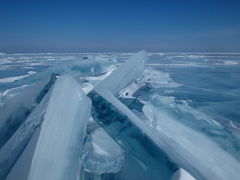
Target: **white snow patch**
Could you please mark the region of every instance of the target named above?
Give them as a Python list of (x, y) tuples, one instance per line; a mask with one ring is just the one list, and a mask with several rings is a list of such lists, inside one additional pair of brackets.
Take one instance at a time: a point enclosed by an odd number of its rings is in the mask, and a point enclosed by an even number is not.
[(14, 77), (9, 77), (0, 79), (0, 83), (8, 83), (13, 82), (17, 80), (19, 80), (32, 75), (36, 73), (35, 71), (29, 71), (27, 75), (16, 76)]
[(12, 96), (16, 94), (16, 91), (20, 91), (25, 88), (29, 86), (27, 85), (23, 85), (19, 87), (18, 87), (5, 90), (2, 94), (4, 96)]
[(227, 60), (222, 62), (226, 65), (238, 65), (239, 63), (240, 62), (229, 60)]

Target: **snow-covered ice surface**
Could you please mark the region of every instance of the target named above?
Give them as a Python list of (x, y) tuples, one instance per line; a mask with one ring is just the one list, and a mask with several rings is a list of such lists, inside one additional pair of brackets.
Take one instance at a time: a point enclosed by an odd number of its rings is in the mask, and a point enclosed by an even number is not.
[[(79, 172), (79, 176), (83, 179), (159, 179), (160, 175), (154, 176), (155, 166), (161, 174), (162, 179), (181, 178), (190, 178), (190, 174), (197, 176), (191, 170), (192, 165), (199, 173), (205, 171), (199, 177), (203, 179), (214, 179), (212, 175), (206, 175), (210, 168), (214, 171), (219, 170), (218, 164), (223, 164), (224, 169), (217, 175), (223, 179), (230, 174), (232, 179), (240, 177), (240, 173), (236, 172), (232, 166), (238, 167), (240, 157), (240, 53), (148, 53), (148, 60), (144, 68), (143, 63), (146, 55), (135, 55), (135, 68), (125, 65), (124, 72), (133, 71), (128, 74), (121, 74), (121, 67), (114, 76), (115, 81), (108, 83), (111, 79), (110, 75), (134, 54), (130, 53), (43, 53), (21, 54), (10, 54), (0, 53), (0, 124), (2, 128), (0, 132), (1, 145), (0, 150), (1, 156), (0, 171), (6, 176), (9, 171), (8, 178), (12, 179), (17, 176), (26, 178), (29, 167), (28, 162), (32, 156), (28, 156), (28, 151), (34, 152), (34, 148), (28, 144), (38, 144), (38, 139), (31, 138), (32, 133), (36, 133), (36, 129), (41, 123), (42, 118), (38, 119), (45, 111), (39, 107), (42, 101), (58, 76), (68, 75), (74, 78), (81, 87), (85, 94), (91, 93), (93, 89), (100, 89), (106, 96), (107, 101), (99, 101), (99, 106), (103, 114), (110, 113), (105, 123), (115, 122), (114, 126), (108, 126), (101, 124), (111, 140), (117, 142), (124, 152), (124, 161), (119, 171), (112, 173), (104, 173), (97, 175)], [(162, 132), (172, 137), (174, 141), (167, 141), (168, 145), (175, 145), (181, 148), (177, 152), (182, 154), (181, 158), (198, 157), (196, 152), (201, 152), (202, 157), (206, 157), (211, 163), (200, 164), (195, 161), (188, 162), (190, 168), (178, 167), (180, 163), (164, 148), (159, 148), (153, 144), (147, 144), (149, 136), (153, 138), (157, 136), (154, 132), (162, 123), (171, 129), (167, 132), (165, 127)], [(135, 139), (145, 138), (147, 132), (146, 141), (140, 141), (149, 150), (153, 148), (151, 152), (153, 157), (157, 157), (154, 153), (160, 150), (162, 159), (159, 164), (149, 163), (150, 154), (143, 154), (144, 147), (138, 146)], [(159, 114), (165, 114), (170, 120), (158, 118), (147, 118), (142, 109), (145, 104), (145, 107), (153, 106)], [(91, 120), (88, 124), (87, 135), (84, 142), (100, 127)], [(199, 139), (186, 135), (186, 131), (195, 133), (199, 137), (204, 137)], [(174, 137), (169, 132), (179, 133), (183, 140), (179, 142), (178, 137)], [(191, 142), (193, 147), (184, 147), (186, 142)], [(215, 147), (216, 153), (211, 152), (211, 146)], [(192, 152), (196, 145), (200, 150)], [(219, 163), (220, 159), (224, 159), (225, 163)], [(190, 156), (185, 156), (187, 152), (191, 152)], [(172, 121), (180, 126), (173, 126)], [(16, 143), (17, 139), (18, 133), (20, 141)], [(183, 147), (188, 151), (180, 151)], [(105, 85), (99, 84), (105, 80)], [(136, 119), (135, 125), (131, 119)], [(136, 147), (130, 152), (131, 147)], [(110, 112), (105, 111), (110, 108)], [(26, 134), (24, 129), (28, 129)], [(7, 152), (7, 148), (12, 149)], [(26, 164), (25, 168), (21, 167)], [(47, 169), (44, 174), (48, 173)]]

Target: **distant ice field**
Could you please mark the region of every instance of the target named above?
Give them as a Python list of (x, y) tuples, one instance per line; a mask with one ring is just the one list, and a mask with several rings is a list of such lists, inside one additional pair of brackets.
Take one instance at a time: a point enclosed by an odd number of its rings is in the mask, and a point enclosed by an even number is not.
[[(240, 53), (149, 53), (149, 59), (146, 71), (153, 73), (149, 75), (154, 79), (154, 85), (158, 84), (157, 90), (160, 95), (173, 97), (179, 100), (186, 101), (189, 105), (210, 115), (222, 122), (228, 126), (240, 128)], [(3, 97), (11, 92), (17, 93), (17, 89), (22, 89), (33, 83), (25, 80), (33, 75), (42, 72), (51, 67), (58, 65), (75, 61), (100, 61), (98, 62), (109, 60), (116, 61), (117, 65), (125, 61), (132, 53), (35, 53), (31, 54), (0, 54), (0, 93)]]

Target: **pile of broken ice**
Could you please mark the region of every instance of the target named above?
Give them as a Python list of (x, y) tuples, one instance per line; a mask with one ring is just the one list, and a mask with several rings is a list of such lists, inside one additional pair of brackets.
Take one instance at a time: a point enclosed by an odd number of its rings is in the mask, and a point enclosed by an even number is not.
[[(69, 65), (65, 65), (50, 69), (27, 80), (39, 82), (3, 103), (0, 108), (0, 179), (57, 180), (96, 179), (174, 179), (172, 180), (183, 179), (237, 180), (240, 176), (240, 163), (235, 152), (226, 150), (223, 142), (211, 136), (209, 132), (225, 133), (220, 125), (214, 122), (204, 122), (204, 127), (210, 131), (202, 131), (203, 123), (195, 115), (190, 115), (171, 99), (155, 95), (146, 102), (133, 97), (129, 98), (118, 94), (126, 88), (135, 86), (135, 90), (139, 89), (137, 78), (142, 76), (147, 58), (147, 53), (142, 51), (130, 57), (128, 61), (111, 73), (105, 73), (104, 69), (109, 68), (105, 64), (81, 63), (75, 62)], [(84, 80), (85, 75), (94, 74), (88, 81), (91, 85)], [(97, 74), (102, 77), (98, 80), (93, 76)], [(2, 104), (2, 97), (0, 93), (0, 99)]]

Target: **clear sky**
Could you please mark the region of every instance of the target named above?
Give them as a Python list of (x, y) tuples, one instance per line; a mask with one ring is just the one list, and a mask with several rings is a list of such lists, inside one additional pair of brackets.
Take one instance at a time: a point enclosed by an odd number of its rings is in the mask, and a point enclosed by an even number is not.
[(76, 1), (68, 0), (64, 1), (58, 0), (0, 0), (0, 52), (14, 53), (19, 52), (132, 52), (143, 49), (154, 52), (240, 52), (240, 0), (133, 0), (80, 0)]

